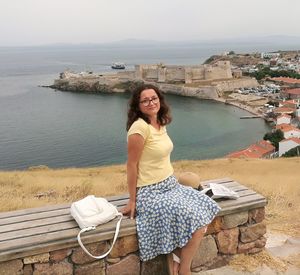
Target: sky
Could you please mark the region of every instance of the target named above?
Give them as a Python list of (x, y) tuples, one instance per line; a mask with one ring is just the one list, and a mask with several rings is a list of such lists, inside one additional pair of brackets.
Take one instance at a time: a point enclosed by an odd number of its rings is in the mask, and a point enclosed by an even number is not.
[(129, 39), (164, 41), (183, 41), (237, 38), (278, 35), (300, 36), (300, 0), (0, 0), (0, 46), (23, 46), (68, 43), (76, 44), (85, 43), (103, 43)]

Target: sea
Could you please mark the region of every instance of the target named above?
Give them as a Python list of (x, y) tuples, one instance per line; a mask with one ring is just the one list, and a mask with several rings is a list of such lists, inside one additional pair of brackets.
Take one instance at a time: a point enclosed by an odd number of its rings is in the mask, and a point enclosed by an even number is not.
[[(54, 79), (59, 78), (59, 73), (67, 69), (74, 71), (112, 72), (111, 66), (112, 62), (125, 62), (127, 70), (133, 70), (135, 64), (155, 64), (159, 63), (184, 65), (202, 64), (209, 56), (231, 50), (238, 52), (249, 52), (273, 50), (272, 45), (256, 46), (229, 46), (215, 45), (182, 44), (178, 45), (154, 45), (60, 45), (29, 47), (0, 47), (0, 170), (23, 170), (33, 166), (45, 165), (51, 168), (82, 167), (90, 167), (126, 163), (126, 132), (125, 128), (127, 111), (127, 105), (130, 94), (83, 94), (57, 91), (40, 86), (53, 84)], [(174, 149), (171, 157), (172, 161), (187, 159), (194, 160), (220, 158), (233, 151), (241, 149), (261, 139), (271, 127), (262, 119), (241, 120), (240, 117), (250, 114), (235, 107), (212, 101), (166, 94), (166, 98), (172, 110), (173, 121), (168, 127), (168, 132), (174, 143)]]

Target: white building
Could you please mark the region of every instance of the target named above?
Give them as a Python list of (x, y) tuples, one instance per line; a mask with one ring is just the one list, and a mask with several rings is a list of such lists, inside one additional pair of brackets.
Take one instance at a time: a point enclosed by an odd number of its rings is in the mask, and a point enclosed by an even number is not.
[(291, 116), (286, 114), (284, 114), (279, 116), (278, 116), (276, 120), (276, 125), (285, 124), (290, 124), (291, 120)]
[(261, 55), (262, 60), (264, 58), (276, 58), (280, 57), (280, 54), (278, 53), (266, 53), (262, 52)]
[(281, 156), (288, 151), (298, 146), (300, 146), (300, 138), (288, 138), (290, 139), (285, 139), (279, 142), (279, 157)]
[(283, 132), (285, 140), (286, 139), (288, 139), (293, 137), (300, 138), (300, 129), (297, 128), (288, 124), (281, 124), (276, 126), (276, 129), (280, 129)]

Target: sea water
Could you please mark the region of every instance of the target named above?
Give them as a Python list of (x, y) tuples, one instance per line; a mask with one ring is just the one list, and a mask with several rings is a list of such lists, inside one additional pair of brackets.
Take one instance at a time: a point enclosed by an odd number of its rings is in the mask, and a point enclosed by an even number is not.
[[(220, 53), (220, 49), (197, 47), (193, 46), (189, 48), (181, 47), (173, 48), (163, 47), (154, 49), (145, 47), (137, 48), (115, 48), (95, 46), (91, 47), (42, 47), (20, 48), (0, 48), (0, 170), (24, 169), (37, 165), (46, 165), (52, 168), (67, 167), (83, 167), (124, 163), (126, 159), (126, 122), (128, 94), (80, 94), (56, 91), (48, 88), (39, 87), (39, 85), (50, 85), (62, 70), (69, 69), (78, 72), (86, 70), (91, 70), (97, 72), (111, 72), (111, 62), (119, 61), (126, 63), (128, 70), (133, 69), (135, 64), (153, 64), (161, 62), (168, 64), (200, 64), (212, 54)], [(174, 150), (172, 154), (172, 160), (188, 159), (205, 159), (222, 157), (232, 151), (241, 149), (258, 140), (271, 128), (261, 119), (241, 120), (240, 117), (249, 113), (235, 107), (211, 101), (172, 95), (165, 95), (172, 111), (173, 121), (168, 127), (168, 132), (174, 143)]]

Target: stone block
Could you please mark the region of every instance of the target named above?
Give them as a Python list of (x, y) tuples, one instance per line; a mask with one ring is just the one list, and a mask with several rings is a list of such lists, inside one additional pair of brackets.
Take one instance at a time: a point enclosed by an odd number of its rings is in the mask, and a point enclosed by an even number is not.
[(139, 275), (140, 273), (140, 261), (138, 256), (134, 254), (132, 254), (127, 256), (118, 263), (111, 265), (107, 265), (106, 274), (107, 275), (114, 275), (118, 274), (127, 275)]
[[(238, 253), (255, 253), (261, 251), (261, 248), (265, 247), (266, 241), (267, 239), (263, 236), (258, 239), (252, 242), (246, 243), (244, 243), (240, 242), (238, 246)], [(253, 248), (259, 248), (259, 250), (255, 249)]]
[[(230, 255), (219, 255), (211, 261), (206, 263), (205, 265), (197, 267), (191, 268), (193, 272), (198, 272), (206, 270), (215, 269), (225, 266), (229, 264), (230, 260), (233, 257)], [(206, 274), (205, 271), (204, 274)]]
[(262, 251), (264, 249), (262, 248), (255, 247), (251, 249), (248, 251), (248, 254), (254, 254)]
[(16, 259), (18, 260), (13, 260), (4, 262), (0, 262), (0, 275), (14, 275), (23, 274), (22, 268), (23, 270), (23, 264), (22, 260)]
[(25, 265), (23, 269), (23, 275), (32, 275), (33, 273), (33, 268), (31, 264), (27, 265)]
[(121, 258), (113, 258), (109, 256), (106, 258), (106, 262), (112, 264), (114, 264), (120, 262)]
[(208, 225), (206, 235), (208, 235), (220, 232), (222, 229), (223, 221), (223, 217), (218, 217), (220, 216), (216, 217), (215, 217), (212, 222)]
[(98, 261), (89, 264), (76, 266), (75, 268), (74, 275), (105, 275), (105, 266), (103, 261)]
[(218, 251), (216, 243), (213, 237), (209, 235), (205, 237), (204, 237), (201, 242), (199, 247), (193, 259), (192, 264), (192, 268), (198, 267), (205, 264), (206, 263), (212, 261), (215, 257), (216, 259)]
[(63, 250), (59, 250), (50, 252), (50, 261), (53, 262), (59, 262), (65, 259), (66, 258), (71, 255), (72, 251), (71, 249), (61, 249)]
[(239, 229), (237, 228), (232, 228), (234, 229), (230, 229), (224, 230), (220, 232), (216, 235), (216, 239), (219, 252), (225, 254), (236, 254), (237, 252), (238, 243)]
[(261, 248), (265, 247), (267, 240), (267, 238), (266, 238), (263, 236), (261, 237), (257, 240), (255, 242), (255, 247), (257, 248)]
[(23, 261), (25, 265), (26, 264), (39, 263), (44, 263), (49, 262), (49, 260), (50, 254), (48, 253), (44, 253), (42, 254), (37, 255), (26, 257), (25, 257)]
[[(81, 247), (74, 249), (72, 254), (71, 257), (72, 262), (76, 264), (83, 264), (92, 262), (97, 260), (88, 255), (83, 251)], [(87, 250), (92, 254), (96, 256), (104, 254), (108, 249), (108, 245), (107, 242), (98, 242), (100, 243), (95, 243), (86, 245)]]
[(257, 223), (259, 224), (255, 224), (247, 226), (241, 226), (240, 229), (240, 241), (244, 243), (252, 242), (253, 241), (257, 240), (261, 237), (266, 233), (266, 225), (263, 223)]
[(34, 264), (34, 270), (33, 275), (73, 275), (73, 266), (71, 263), (65, 262), (61, 262), (59, 263), (42, 263)]
[(120, 238), (117, 240), (110, 254), (111, 257), (115, 258), (125, 256), (129, 254), (130, 253), (136, 252), (138, 249), (138, 245), (137, 236), (135, 235), (130, 235), (132, 236), (128, 236)]
[(265, 218), (265, 209), (263, 206), (262, 208), (258, 208), (250, 210), (249, 211), (249, 215), (248, 222), (249, 224), (253, 224), (262, 222)]
[(151, 260), (147, 261), (141, 263), (141, 275), (154, 275), (152, 274), (159, 275), (163, 275), (168, 274), (167, 264), (167, 260), (165, 255), (161, 255)]
[(240, 242), (238, 245), (238, 249), (237, 253), (248, 253), (251, 249), (255, 247), (255, 242), (245, 243), (245, 244)]
[(223, 218), (223, 222), (222, 229), (228, 229), (236, 227), (243, 224), (247, 223), (248, 219), (248, 211), (246, 211), (242, 212), (228, 215), (225, 215)]

